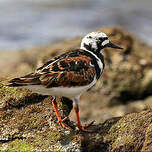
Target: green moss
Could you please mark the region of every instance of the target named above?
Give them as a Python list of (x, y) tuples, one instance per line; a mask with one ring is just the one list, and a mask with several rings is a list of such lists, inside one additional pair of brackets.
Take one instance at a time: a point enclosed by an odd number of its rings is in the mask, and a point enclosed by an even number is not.
[(8, 87), (6, 86), (8, 83), (6, 80), (5, 81), (1, 81), (0, 84), (0, 97), (3, 98), (12, 97), (10, 98), (20, 99), (24, 97), (25, 96), (25, 92), (27, 94), (26, 92), (25, 89), (21, 88), (13, 87)]
[(134, 137), (129, 135), (127, 136), (123, 136), (119, 135), (117, 139), (114, 141), (113, 146), (116, 147), (118, 145), (122, 145), (120, 144), (124, 145), (124, 144), (128, 146), (128, 147), (132, 145), (133, 145), (134, 139)]
[[(52, 131), (48, 132), (44, 132), (43, 134), (39, 134), (36, 139), (34, 139), (32, 144), (34, 144), (32, 145), (40, 148), (38, 149), (45, 150), (50, 150), (50, 149), (54, 151), (60, 151), (61, 147), (61, 144), (57, 141), (60, 141), (62, 138), (62, 136), (60, 132), (56, 131)], [(45, 142), (44, 140), (45, 138)]]
[(0, 84), (0, 96), (7, 96), (5, 95), (10, 96), (20, 98), (24, 97), (26, 95), (22, 92), (26, 89), (19, 88), (13, 87), (15, 88), (11, 87), (8, 87), (6, 86), (8, 83), (6, 80), (5, 81), (1, 81)]
[(4, 108), (9, 107), (9, 108), (20, 105), (20, 102), (23, 106), (24, 102), (22, 101), (25, 101), (26, 97), (31, 95), (32, 92), (23, 88), (11, 87), (9, 87), (7, 86), (8, 82), (7, 80), (2, 80), (4, 81), (0, 81), (0, 106), (1, 106), (0, 108)]
[(43, 120), (42, 119), (32, 115), (28, 115), (30, 116), (26, 118), (25, 116), (24, 119), (22, 121), (22, 125), (23, 125), (25, 129), (33, 129), (38, 128), (41, 123)]
[[(134, 147), (136, 149), (135, 151), (141, 146), (137, 145), (136, 147), (136, 144), (142, 140), (144, 140), (145, 139), (140, 137), (142, 133), (144, 136), (144, 131), (149, 124), (151, 124), (152, 120), (151, 119), (151, 115), (150, 111), (145, 111), (140, 113), (135, 113), (129, 114), (124, 117), (121, 119), (109, 129), (108, 133), (105, 135), (104, 139), (110, 143), (111, 143), (113, 151), (119, 151), (117, 150), (121, 147), (126, 147), (124, 148), (128, 150), (132, 147)], [(141, 133), (140, 135), (135, 133), (137, 133), (137, 132)], [(146, 119), (146, 123), (145, 121)]]
[(109, 133), (111, 139), (114, 140), (118, 137), (118, 132), (119, 130), (119, 135), (120, 135), (124, 134), (122, 133), (122, 129), (125, 128), (125, 124), (123, 120), (121, 119), (120, 118), (119, 122), (114, 125), (110, 128)]
[(9, 152), (15, 152), (13, 151), (17, 152), (32, 151), (36, 150), (35, 149), (35, 148), (25, 141), (23, 140), (21, 140), (17, 139), (13, 141), (9, 144), (8, 149)]

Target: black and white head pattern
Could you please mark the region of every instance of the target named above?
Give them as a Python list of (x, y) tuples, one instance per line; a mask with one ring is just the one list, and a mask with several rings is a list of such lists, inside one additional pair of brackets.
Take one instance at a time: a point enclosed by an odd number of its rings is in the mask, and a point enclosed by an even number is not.
[(87, 50), (95, 52), (100, 52), (105, 46), (106, 48), (106, 46), (109, 42), (108, 38), (106, 34), (101, 32), (94, 32), (87, 34), (82, 40), (80, 49)]

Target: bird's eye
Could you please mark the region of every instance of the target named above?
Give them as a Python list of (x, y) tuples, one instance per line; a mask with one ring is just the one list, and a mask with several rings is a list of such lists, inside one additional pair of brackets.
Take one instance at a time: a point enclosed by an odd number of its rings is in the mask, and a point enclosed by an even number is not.
[(90, 35), (88, 38), (92, 38)]

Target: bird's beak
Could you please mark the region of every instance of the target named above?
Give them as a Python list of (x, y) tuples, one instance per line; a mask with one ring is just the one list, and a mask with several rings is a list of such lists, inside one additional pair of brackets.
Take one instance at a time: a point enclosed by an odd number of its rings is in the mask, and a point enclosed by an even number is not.
[(123, 48), (109, 41), (109, 43), (105, 46), (108, 47), (119, 49), (123, 49)]

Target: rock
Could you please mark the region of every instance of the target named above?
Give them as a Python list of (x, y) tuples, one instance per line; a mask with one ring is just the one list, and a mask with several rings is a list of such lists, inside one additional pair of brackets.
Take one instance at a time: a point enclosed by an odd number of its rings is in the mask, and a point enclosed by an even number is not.
[[(152, 122), (151, 116), (152, 118), (152, 112), (150, 111), (144, 111), (142, 112), (129, 114), (121, 118), (111, 126), (106, 135), (105, 137), (104, 135), (104, 142), (107, 143), (105, 144), (110, 143), (110, 146), (108, 147), (108, 151), (114, 152), (117, 151), (139, 151), (144, 152), (146, 148), (147, 149), (152, 150), (152, 145), (148, 144), (147, 142), (151, 143), (149, 142), (152, 140), (149, 136), (149, 140), (145, 139), (145, 135), (150, 131)], [(106, 125), (106, 122), (105, 123)]]
[[(86, 151), (90, 152), (93, 151), (99, 152), (132, 151), (139, 151), (144, 152), (152, 149), (152, 138), (151, 134), (152, 128), (152, 111), (150, 110), (144, 111), (139, 113), (135, 113), (129, 114), (123, 117), (117, 117), (107, 120), (103, 123), (96, 124), (89, 128), (88, 129), (93, 131), (93, 133), (84, 133), (77, 131), (69, 131), (60, 127), (57, 123), (57, 120), (51, 105), (51, 98), (47, 96), (42, 96), (31, 92), (25, 89), (21, 88), (10, 88), (6, 87), (7, 82), (5, 79), (1, 79), (0, 84), (0, 123), (0, 151), (71, 151), (75, 152)], [(72, 106), (71, 101), (66, 101), (69, 100), (65, 98), (58, 101), (59, 109), (63, 117), (68, 116), (71, 110)], [(74, 122), (70, 122), (68, 118), (66, 123), (75, 129)]]
[(38, 49), (30, 49), (26, 50), (10, 51), (4, 51), (6, 52), (1, 51), (0, 62), (0, 69), (1, 77), (8, 76), (10, 77), (11, 76), (13, 77), (19, 75), (17, 76), (25, 74), (32, 70), (35, 65), (36, 65), (38, 57), (38, 55), (41, 49), (40, 48)]
[[(57, 123), (57, 119), (53, 111), (51, 104), (51, 98), (46, 96), (42, 96), (37, 94), (33, 94), (31, 91), (21, 88), (13, 88), (7, 87), (7, 80), (1, 78), (0, 85), (0, 151), (23, 151), (42, 150), (49, 149), (53, 151), (59, 149), (67, 147), (62, 147), (59, 141), (65, 137), (68, 132), (60, 127)], [(63, 117), (66, 117), (69, 113), (72, 107), (69, 100), (68, 107), (65, 111), (66, 104), (61, 104), (66, 100), (62, 98), (63, 102), (58, 102), (60, 111)], [(71, 144), (74, 144), (75, 141), (73, 140)], [(69, 120), (65, 121), (70, 124)], [(69, 138), (64, 141), (68, 142)], [(77, 146), (73, 145), (72, 149)], [(45, 138), (45, 144), (43, 141)], [(71, 125), (72, 128), (72, 122)]]

